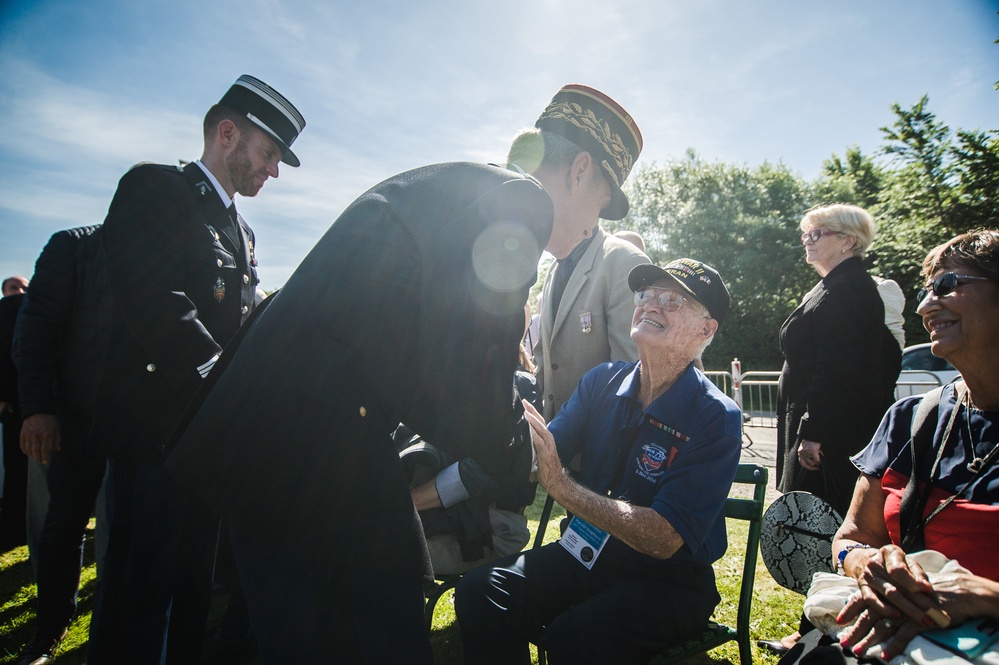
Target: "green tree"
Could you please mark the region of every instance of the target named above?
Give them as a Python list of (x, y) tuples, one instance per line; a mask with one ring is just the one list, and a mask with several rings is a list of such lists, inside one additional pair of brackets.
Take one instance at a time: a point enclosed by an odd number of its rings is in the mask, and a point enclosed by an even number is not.
[(819, 277), (804, 263), (798, 227), (802, 214), (813, 205), (839, 202), (856, 204), (868, 209), (879, 223), (879, 232), (865, 259), (871, 274), (896, 280), (906, 294), (906, 338), (909, 345), (928, 339), (915, 312), (915, 294), (921, 286), (920, 268), (927, 251), (954, 235), (981, 226), (999, 227), (999, 137), (996, 130), (987, 132), (957, 130), (955, 141), (949, 128), (929, 111), (929, 100), (925, 96), (909, 109), (893, 103), (894, 123), (882, 129), (886, 144), (876, 153), (887, 159), (881, 164), (854, 145), (847, 148), (842, 158), (834, 154), (824, 162), (820, 177), (807, 183), (782, 164), (764, 163), (756, 167), (705, 162), (691, 148), (678, 160), (642, 166), (626, 185), (632, 205), (629, 215), (619, 222), (604, 222), (609, 232), (627, 228), (643, 235), (650, 259), (659, 265), (683, 256), (699, 259), (717, 267), (728, 284), (734, 300), (730, 317), (705, 355), (706, 366), (719, 369), (738, 356), (749, 369), (779, 368), (782, 362), (778, 339), (780, 326)]
[(766, 163), (755, 168), (705, 162), (689, 149), (683, 159), (641, 168), (629, 182), (629, 197), (633, 205), (628, 217), (616, 224), (608, 224), (609, 229), (628, 228), (643, 235), (650, 259), (661, 265), (675, 258), (688, 257), (704, 261), (719, 270), (731, 290), (733, 304), (729, 318), (704, 356), (708, 367), (726, 367), (733, 357), (740, 357), (744, 367), (764, 368), (779, 367), (782, 362), (778, 339), (779, 327), (817, 277), (803, 261), (798, 226), (802, 212), (810, 206), (810, 186), (783, 165)]
[(951, 230), (952, 225), (949, 213), (953, 199), (953, 189), (954, 171), (949, 157), (951, 152), (950, 130), (927, 109), (929, 98), (924, 95), (912, 108), (904, 109), (897, 102), (890, 105), (897, 118), (891, 127), (882, 127), (881, 130), (888, 142), (882, 150), (884, 154), (894, 156), (901, 166), (894, 182), (901, 196), (918, 211), (920, 216), (934, 221), (945, 229)]
[(817, 198), (824, 203), (851, 203), (870, 210), (878, 204), (886, 177), (885, 170), (874, 162), (872, 158), (863, 154), (858, 146), (847, 147), (844, 159), (835, 154), (823, 163), (822, 174), (815, 184)]
[(908, 110), (893, 103), (896, 119), (891, 128), (881, 128), (888, 142), (881, 152), (892, 157), (893, 169), (887, 170), (878, 204), (872, 210), (881, 223), (882, 230), (868, 258), (873, 272), (894, 278), (902, 287), (908, 302), (906, 310), (906, 339), (909, 344), (925, 341), (927, 336), (915, 311), (915, 294), (921, 286), (920, 271), (922, 261), (928, 250), (955, 235), (980, 226), (993, 226), (999, 223), (995, 193), (999, 184), (999, 143), (990, 133), (958, 130), (956, 146), (952, 140), (950, 129), (928, 110), (928, 97), (924, 97)]
[(986, 227), (999, 227), (999, 137), (993, 136), (986, 132), (974, 132), (958, 130), (958, 145), (952, 149), (956, 173), (959, 179), (956, 189), (957, 197), (957, 216), (961, 228)]

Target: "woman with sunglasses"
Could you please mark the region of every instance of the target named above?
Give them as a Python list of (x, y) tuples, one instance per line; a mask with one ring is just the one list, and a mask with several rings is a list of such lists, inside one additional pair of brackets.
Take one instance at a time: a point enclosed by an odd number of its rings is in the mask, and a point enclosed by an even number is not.
[[(852, 460), (861, 474), (846, 518), (833, 542), (833, 558), (842, 574), (857, 579), (858, 589), (835, 619), (840, 626), (856, 622), (838, 637), (844, 651), (892, 659), (920, 632), (963, 623), (964, 638), (953, 644), (966, 649), (977, 626), (984, 627), (983, 638), (999, 626), (999, 475), (999, 230), (983, 230), (962, 234), (932, 250), (923, 263), (924, 290), (920, 293), (917, 311), (930, 335), (932, 354), (951, 361), (964, 378), (937, 391), (901, 400), (889, 410), (869, 445)], [(910, 555), (921, 550), (936, 550), (956, 564), (930, 576)], [(947, 636), (938, 632), (925, 637), (947, 645)], [(999, 657), (994, 646), (990, 658)], [(966, 619), (991, 619), (991, 623)]]
[[(864, 267), (861, 259), (877, 233), (872, 215), (857, 206), (838, 204), (810, 209), (799, 222), (806, 260), (822, 278), (807, 294), (780, 329), (780, 342), (785, 361), (778, 383), (777, 427), (778, 431), (776, 469), (777, 487), (781, 492), (807, 491), (827, 501), (841, 516), (845, 514), (858, 473), (848, 459), (869, 441), (883, 415), (892, 402), (894, 387), (901, 365), (901, 348), (885, 324), (885, 308), (875, 283)], [(785, 654), (810, 627), (804, 620), (798, 631), (779, 640), (761, 640), (758, 645), (774, 653)]]

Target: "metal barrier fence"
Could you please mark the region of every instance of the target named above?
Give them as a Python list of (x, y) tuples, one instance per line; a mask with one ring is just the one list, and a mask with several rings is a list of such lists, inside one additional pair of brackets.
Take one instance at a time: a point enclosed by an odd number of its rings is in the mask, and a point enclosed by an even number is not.
[(777, 391), (778, 381), (781, 371), (748, 371), (743, 373), (740, 383), (740, 396), (736, 401), (741, 404), (744, 414), (749, 416), (748, 425), (758, 427), (776, 427)]
[(896, 399), (924, 393), (942, 385), (940, 378), (931, 372), (918, 370), (903, 370), (900, 374), (899, 379), (896, 384), (895, 395)]
[(735, 398), (733, 397), (732, 380), (732, 373), (725, 371), (704, 371), (705, 376), (710, 380), (726, 395)]
[[(742, 409), (746, 425), (756, 427), (776, 427), (777, 388), (780, 371), (752, 371), (742, 372), (739, 360), (735, 359), (732, 364), (732, 371), (706, 371), (705, 375), (721, 390), (732, 398)], [(940, 379), (930, 371), (902, 370), (896, 384), (895, 399), (924, 393), (941, 385)]]

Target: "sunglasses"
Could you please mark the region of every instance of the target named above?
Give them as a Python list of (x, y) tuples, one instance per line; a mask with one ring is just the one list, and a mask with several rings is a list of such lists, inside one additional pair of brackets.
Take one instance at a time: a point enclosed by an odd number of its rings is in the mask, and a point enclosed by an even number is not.
[(927, 296), (932, 292), (934, 296), (939, 298), (947, 295), (953, 292), (962, 284), (968, 281), (977, 280), (989, 281), (990, 278), (977, 276), (958, 275), (956, 272), (948, 272), (933, 280), (917, 293), (917, 303), (922, 303)]
[(680, 293), (675, 290), (652, 287), (644, 287), (634, 293), (634, 303), (636, 307), (645, 306), (655, 298), (659, 305), (667, 312), (676, 312), (685, 304), (691, 305), (689, 300)]
[(818, 229), (815, 230), (804, 232), (800, 235), (801, 242), (811, 241), (813, 244), (819, 240), (824, 236), (829, 235), (840, 235), (843, 233), (826, 229)]

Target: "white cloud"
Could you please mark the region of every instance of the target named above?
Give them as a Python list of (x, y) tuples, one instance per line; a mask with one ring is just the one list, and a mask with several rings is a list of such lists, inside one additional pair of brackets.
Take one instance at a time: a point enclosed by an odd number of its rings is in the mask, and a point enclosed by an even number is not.
[(0, 176), (0, 234), (25, 241), (0, 243), (0, 272), (22, 260), (20, 254), (56, 229), (100, 220), (122, 172), (138, 160), (172, 163), (201, 154), (201, 116), (235, 76), (250, 72), (277, 87), (303, 111), (309, 125), (295, 146), (304, 166), (282, 169), (282, 176), (240, 207), (258, 234), (262, 273), (270, 289), (282, 283), (342, 209), (370, 186), (398, 172), (430, 162), (456, 160), (501, 161), (515, 131), (532, 124), (559, 86), (572, 81), (592, 85), (615, 97), (635, 116), (647, 144), (639, 164), (679, 157), (691, 146), (707, 159), (751, 163), (779, 159), (811, 178), (823, 159), (857, 142), (866, 152), (878, 144), (878, 126), (891, 122), (889, 103), (912, 104), (929, 92), (932, 110), (952, 127), (985, 129), (999, 122), (995, 36), (999, 29), (995, 13), (970, 0), (942, 7), (932, 0), (849, 0), (823, 5), (780, 0), (749, 3), (709, 0), (696, 3), (660, 0), (511, 0), (505, 3), (470, 0), (331, 2), (316, 0), (176, 0), (171, 3), (135, 3), (128, 0), (40, 0), (0, 25)]
[(56, 166), (65, 163), (67, 158), (102, 164), (119, 164), (134, 161), (137, 154), (150, 155), (149, 159), (173, 160), (200, 156), (200, 117), (141, 104), (129, 98), (88, 88), (56, 79), (29, 62), (5, 60), (4, 102), (0, 104), (0, 147), (6, 154)]

